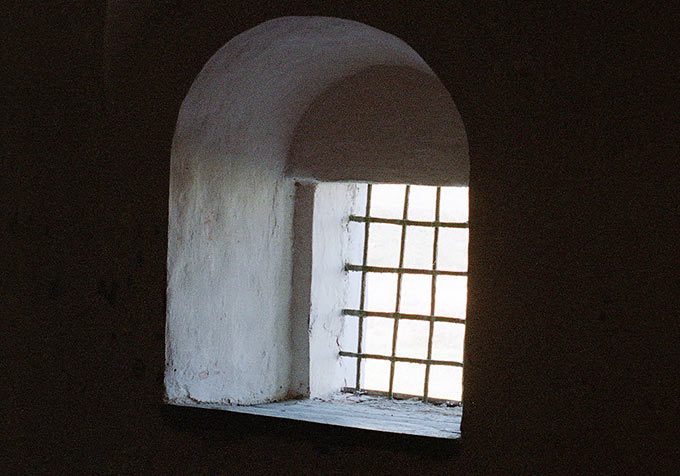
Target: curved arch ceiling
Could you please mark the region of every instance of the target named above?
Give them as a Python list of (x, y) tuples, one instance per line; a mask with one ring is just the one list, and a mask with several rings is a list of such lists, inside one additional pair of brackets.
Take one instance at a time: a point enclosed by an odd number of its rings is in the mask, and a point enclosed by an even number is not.
[(264, 23), (233, 38), (209, 60), (194, 83), (181, 108), (173, 148), (193, 147), (209, 138), (224, 143), (227, 154), (235, 159), (256, 155), (262, 160), (296, 178), (325, 180), (392, 181), (446, 185), (466, 185), (468, 176), (467, 142), (462, 121), (448, 92), (420, 56), (403, 41), (389, 34), (354, 21), (323, 17), (284, 17)]

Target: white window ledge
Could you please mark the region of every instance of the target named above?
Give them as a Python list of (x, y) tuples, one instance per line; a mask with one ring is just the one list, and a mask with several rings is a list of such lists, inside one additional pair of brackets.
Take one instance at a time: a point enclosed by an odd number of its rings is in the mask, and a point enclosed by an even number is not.
[(428, 404), (415, 400), (392, 400), (364, 395), (338, 394), (328, 399), (304, 399), (244, 406), (206, 403), (194, 404), (190, 406), (223, 410), (227, 411), (303, 421), (392, 433), (451, 439), (460, 438), (460, 425), (463, 407)]

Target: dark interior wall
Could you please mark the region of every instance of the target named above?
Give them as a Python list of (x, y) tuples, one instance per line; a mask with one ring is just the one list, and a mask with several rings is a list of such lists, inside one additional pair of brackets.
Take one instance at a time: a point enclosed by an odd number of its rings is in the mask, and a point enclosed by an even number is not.
[[(680, 229), (677, 110), (671, 73), (678, 60), (669, 52), (671, 16), (656, 8), (541, 8), (492, 2), (473, 8), (453, 1), (445, 4), (351, 2), (322, 7), (311, 2), (268, 5), (263, 2), (116, 2), (18, 6), (3, 19), (10, 34), (2, 49), (9, 59), (2, 186), (2, 310), (3, 423), (0, 465), (15, 474), (452, 474), (469, 464), (472, 474), (663, 474), (679, 459), (675, 435), (678, 418), (678, 258), (675, 249)], [(173, 128), (182, 98), (204, 62), (231, 37), (270, 18), (293, 14), (334, 16), (357, 20), (399, 36), (417, 50), (449, 89), (467, 126), (471, 160), (471, 200), (470, 285), (463, 449), (445, 442), (427, 450), (420, 440), (386, 437), (373, 441), (364, 433), (224, 414), (168, 408), (163, 405), (164, 332), (168, 165)]]

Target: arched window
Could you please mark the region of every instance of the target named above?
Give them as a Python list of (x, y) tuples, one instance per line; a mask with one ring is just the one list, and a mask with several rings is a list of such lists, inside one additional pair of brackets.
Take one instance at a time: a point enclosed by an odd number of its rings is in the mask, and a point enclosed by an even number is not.
[(339, 356), (344, 304), (349, 277), (345, 265), (352, 247), (333, 227), (343, 226), (356, 203), (357, 187), (346, 183), (396, 183), (438, 186), (467, 186), (469, 167), (466, 136), (462, 121), (448, 92), (418, 54), (398, 38), (357, 22), (323, 17), (287, 17), (266, 22), (232, 39), (210, 59), (194, 82), (180, 109), (172, 150), (170, 184), (165, 386), (170, 404), (252, 404), (321, 395), (337, 390), (352, 376), (351, 365)]

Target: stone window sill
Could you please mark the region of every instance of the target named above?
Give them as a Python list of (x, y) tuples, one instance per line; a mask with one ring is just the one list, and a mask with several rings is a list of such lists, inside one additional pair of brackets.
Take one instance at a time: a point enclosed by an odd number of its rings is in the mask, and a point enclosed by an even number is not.
[(203, 403), (192, 406), (249, 414), (302, 421), (383, 432), (449, 439), (460, 439), (460, 425), (463, 407), (427, 404), (414, 400), (391, 400), (363, 395), (338, 394), (326, 399), (308, 399), (259, 404), (247, 406)]

